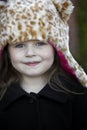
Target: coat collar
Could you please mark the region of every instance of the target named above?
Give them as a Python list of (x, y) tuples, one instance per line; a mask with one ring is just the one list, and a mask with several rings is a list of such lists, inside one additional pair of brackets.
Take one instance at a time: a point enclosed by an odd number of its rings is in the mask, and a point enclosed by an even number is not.
[(46, 99), (46, 98), (50, 100), (56, 101), (61, 103), (65, 103), (67, 100), (69, 96), (69, 95), (63, 92), (59, 92), (54, 90), (51, 88), (50, 87), (48, 84), (37, 94), (33, 93), (34, 92), (29, 93), (25, 92), (20, 86), (18, 83), (14, 83), (16, 84), (11, 84), (13, 85), (9, 86), (4, 96), (0, 102), (0, 108), (3, 109), (9, 107), (10, 104), (14, 102), (20, 98), (24, 96), (27, 96), (31, 98), (32, 96), (36, 96), (40, 98), (41, 97)]
[[(26, 92), (22, 89), (18, 83), (13, 83), (15, 84), (11, 84), (8, 88), (4, 96), (0, 102), (0, 109), (2, 108), (6, 108), (8, 106), (12, 103), (16, 101), (18, 99), (24, 96), (27, 96), (31, 98), (37, 97), (41, 98), (41, 97), (46, 99), (46, 98), (50, 100), (56, 101), (62, 103), (66, 103), (68, 99), (69, 100), (73, 100), (72, 99), (75, 95), (72, 94), (59, 91), (56, 91), (49, 86), (48, 84), (37, 94), (36, 94), (32, 92), (30, 94)], [(76, 80), (70, 80), (73, 78), (68, 77), (70, 78), (68, 78), (64, 76), (60, 76), (60, 79), (62, 82), (67, 88), (67, 89), (71, 89), (72, 92), (73, 90), (77, 92), (86, 92), (87, 94), (87, 89), (86, 89), (77, 82), (74, 81)]]

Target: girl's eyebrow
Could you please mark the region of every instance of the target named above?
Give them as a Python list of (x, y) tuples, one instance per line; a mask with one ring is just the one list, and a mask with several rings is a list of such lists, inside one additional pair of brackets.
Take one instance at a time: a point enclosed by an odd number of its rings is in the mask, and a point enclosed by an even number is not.
[(11, 44), (15, 46), (16, 45), (22, 44), (26, 44), (28, 42), (19, 42), (21, 43), (17, 43)]
[(43, 41), (39, 40), (31, 40), (27, 41), (18, 43), (10, 44), (10, 46), (15, 46), (21, 44), (25, 44), (30, 43), (35, 44), (39, 42), (42, 42), (48, 44), (47, 42), (42, 40)]
[(11, 45), (12, 46), (19, 45), (20, 44), (24, 44), (22, 43), (16, 43)]

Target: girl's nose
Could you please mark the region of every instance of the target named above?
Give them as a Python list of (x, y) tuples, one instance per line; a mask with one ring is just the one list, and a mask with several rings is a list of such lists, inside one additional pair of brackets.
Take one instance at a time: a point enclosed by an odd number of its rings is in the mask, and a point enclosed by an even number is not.
[(33, 44), (32, 46), (31, 44), (27, 46), (26, 51), (26, 56), (34, 56), (35, 54), (35, 50), (33, 46)]

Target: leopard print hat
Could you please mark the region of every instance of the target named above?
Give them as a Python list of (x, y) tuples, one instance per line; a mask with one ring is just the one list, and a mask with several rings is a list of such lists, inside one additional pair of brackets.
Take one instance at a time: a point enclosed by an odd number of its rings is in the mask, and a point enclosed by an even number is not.
[(0, 0), (0, 61), (3, 54), (3, 50), (6, 45), (9, 44), (13, 44), (22, 42), (30, 40), (36, 40), (34, 39), (42, 40), (49, 43), (50, 44), (54, 47), (57, 52), (60, 59), (61, 65), (65, 71), (66, 71), (71, 74), (76, 78), (77, 78), (80, 83), (84, 86), (87, 87), (87, 76), (83, 69), (82, 68), (76, 61), (73, 57), (69, 50), (69, 27), (67, 23), (68, 20), (73, 10), (73, 5), (71, 1), (69, 0), (4, 0)]

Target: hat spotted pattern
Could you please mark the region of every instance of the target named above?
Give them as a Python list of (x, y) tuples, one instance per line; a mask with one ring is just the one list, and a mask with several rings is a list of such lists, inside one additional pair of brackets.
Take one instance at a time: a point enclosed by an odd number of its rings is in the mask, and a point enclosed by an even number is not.
[(60, 57), (61, 65), (63, 68), (65, 70), (70, 73), (79, 80), (79, 81), (82, 85), (87, 87), (87, 76), (82, 68), (75, 60), (71, 54), (69, 50), (69, 27), (67, 23), (67, 21), (69, 18), (74, 8), (72, 2), (69, 0), (7, 0), (7, 2), (1, 1), (0, 2), (0, 57), (2, 57), (4, 47), (8, 44), (12, 44), (29, 41), (30, 40), (37, 40), (35, 39), (41, 40), (47, 42), (53, 46), (57, 52), (59, 57)]

